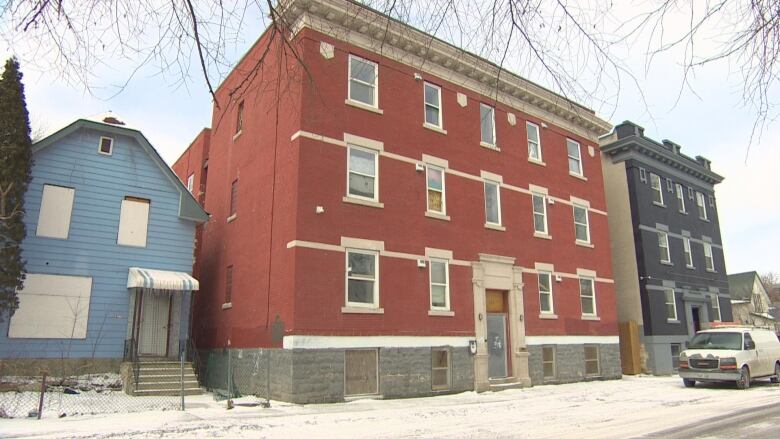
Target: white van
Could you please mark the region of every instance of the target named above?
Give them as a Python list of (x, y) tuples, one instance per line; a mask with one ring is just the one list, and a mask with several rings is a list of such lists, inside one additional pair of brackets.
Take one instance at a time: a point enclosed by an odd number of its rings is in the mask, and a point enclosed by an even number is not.
[(769, 378), (774, 383), (780, 382), (780, 340), (771, 330), (744, 327), (722, 327), (698, 332), (679, 356), (679, 373), (686, 387), (694, 387), (696, 382), (734, 381), (739, 389), (747, 389), (751, 381), (758, 378)]

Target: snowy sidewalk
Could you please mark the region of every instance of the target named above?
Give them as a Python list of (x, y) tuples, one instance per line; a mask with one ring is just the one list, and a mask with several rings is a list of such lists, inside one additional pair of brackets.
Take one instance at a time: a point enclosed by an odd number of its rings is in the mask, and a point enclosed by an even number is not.
[(227, 412), (224, 402), (214, 402), (209, 395), (188, 398), (186, 412), (168, 411), (37, 420), (23, 419), (0, 420), (0, 437), (80, 437), (101, 438), (126, 436), (180, 438), (205, 437), (246, 438), (270, 437), (274, 438), (391, 437), (427, 438), (442, 437), (630, 437), (656, 432), (744, 409), (780, 402), (780, 386), (768, 383), (756, 383), (747, 391), (739, 391), (732, 385), (712, 385), (687, 389), (677, 377), (626, 377), (622, 380), (580, 383), (478, 394), (470, 392), (455, 395), (399, 400), (363, 400), (346, 403), (302, 406), (275, 402), (270, 409), (239, 406)]

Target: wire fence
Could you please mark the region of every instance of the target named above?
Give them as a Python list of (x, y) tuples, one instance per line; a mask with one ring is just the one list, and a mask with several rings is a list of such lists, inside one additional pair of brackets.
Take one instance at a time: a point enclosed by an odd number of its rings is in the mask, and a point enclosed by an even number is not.
[(212, 392), (216, 401), (227, 400), (230, 408), (234, 399), (241, 399), (235, 405), (269, 406), (269, 395), (268, 391), (270, 384), (269, 380), (270, 356), (268, 350), (256, 350), (224, 349), (222, 350), (211, 350), (201, 356), (203, 382), (207, 384), (208, 390)]

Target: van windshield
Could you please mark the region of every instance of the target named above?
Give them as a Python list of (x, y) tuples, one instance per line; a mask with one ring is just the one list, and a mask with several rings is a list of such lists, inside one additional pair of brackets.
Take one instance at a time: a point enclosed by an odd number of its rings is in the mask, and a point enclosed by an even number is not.
[(742, 334), (737, 332), (719, 332), (715, 333), (699, 333), (690, 341), (688, 348), (691, 349), (717, 349), (738, 350), (742, 350)]

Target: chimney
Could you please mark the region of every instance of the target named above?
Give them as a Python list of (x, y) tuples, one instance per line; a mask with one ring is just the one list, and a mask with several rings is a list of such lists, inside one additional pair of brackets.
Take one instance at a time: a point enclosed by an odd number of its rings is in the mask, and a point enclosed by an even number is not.
[(676, 154), (680, 155), (681, 146), (678, 144), (667, 139), (663, 139), (665, 140), (662, 140), (662, 144), (668, 149)]
[(696, 156), (695, 158), (698, 163), (702, 166), (708, 170), (711, 170), (711, 161), (708, 159), (702, 156)]
[(625, 121), (619, 125), (615, 126), (615, 133), (617, 134), (617, 138), (620, 139), (631, 136), (644, 137), (644, 128), (630, 121)]

